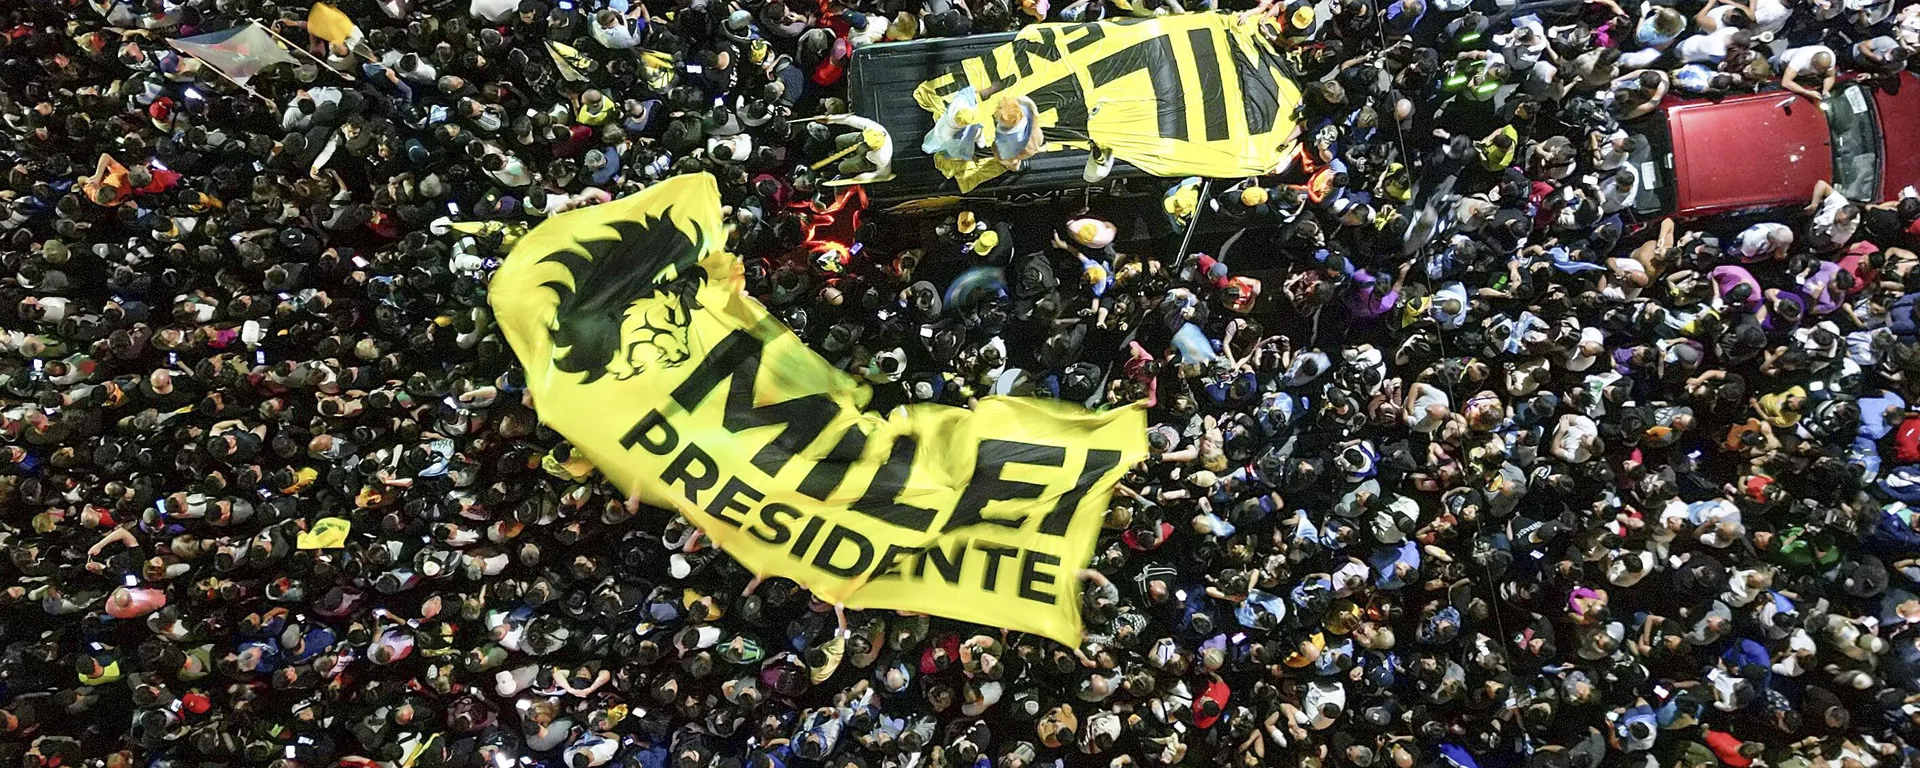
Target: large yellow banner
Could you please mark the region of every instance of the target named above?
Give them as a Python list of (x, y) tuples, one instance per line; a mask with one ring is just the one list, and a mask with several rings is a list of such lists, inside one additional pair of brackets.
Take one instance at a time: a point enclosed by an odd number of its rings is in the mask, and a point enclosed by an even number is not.
[[(1158, 176), (1240, 177), (1274, 172), (1285, 158), (1297, 133), (1298, 88), (1286, 77), (1283, 59), (1259, 32), (1260, 20), (1219, 13), (1193, 14), (1084, 23), (1051, 23), (1026, 26), (1015, 39), (919, 85), (915, 101), (938, 117), (962, 88), (971, 88), (987, 110), (1002, 96), (1031, 98), (1040, 112), (1040, 122), (1048, 143), (1095, 144), (1112, 150), (1117, 158)], [(959, 179), (977, 176), (977, 169), (945, 168)]]
[(1080, 640), (1078, 571), (1089, 561), (1113, 486), (1146, 452), (1144, 414), (1137, 406), (1103, 412), (1029, 398), (987, 398), (970, 410), (922, 403), (881, 415), (864, 411), (865, 385), (829, 364), (744, 292), (739, 258), (727, 253), (716, 184), (710, 175), (678, 176), (630, 197), (553, 217), (520, 239), (490, 284), (490, 299), (500, 325), (524, 366), (538, 415), (596, 464), (615, 485), (653, 505), (680, 511), (756, 575), (790, 577), (826, 599), (855, 607), (911, 610), (1040, 634), (1070, 644)]

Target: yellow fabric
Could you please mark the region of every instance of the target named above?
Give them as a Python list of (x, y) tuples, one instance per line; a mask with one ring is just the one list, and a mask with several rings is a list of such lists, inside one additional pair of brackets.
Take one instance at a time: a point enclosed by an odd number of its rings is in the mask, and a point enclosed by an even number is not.
[(342, 548), (351, 529), (351, 523), (348, 519), (331, 517), (318, 519), (309, 531), (298, 534), (296, 542), (297, 548), (302, 550), (319, 549)]
[(569, 45), (549, 40), (546, 44), (550, 57), (555, 64), (557, 70), (565, 80), (578, 82), (589, 80), (586, 71), (594, 68), (594, 62), (589, 58), (579, 53), (577, 49)]
[[(1512, 165), (1518, 149), (1518, 133), (1512, 125), (1503, 126), (1500, 130), (1476, 143), (1482, 152), (1481, 163), (1484, 169), (1493, 172), (1499, 172)], [(1499, 136), (1505, 136), (1509, 143), (1504, 149), (1494, 144), (1494, 139)]]
[(913, 610), (1079, 642), (1079, 570), (1089, 561), (1113, 486), (1146, 453), (1144, 412), (1136, 406), (1098, 413), (1052, 401), (1003, 397), (982, 399), (975, 410), (919, 403), (884, 414), (863, 412), (870, 392), (815, 353), (744, 292), (740, 259), (722, 250), (726, 238), (714, 178), (701, 174), (675, 177), (627, 198), (557, 215), (525, 235), (492, 279), (489, 299), (504, 333), (524, 366), (536, 412), (625, 492), (683, 514), (756, 575), (790, 577), (826, 599), (857, 608)]
[(104, 665), (100, 676), (90, 676), (84, 673), (78, 673), (78, 678), (81, 683), (88, 686), (96, 686), (116, 682), (122, 679), (124, 675), (117, 660)]
[(313, 36), (335, 43), (343, 43), (353, 36), (355, 26), (351, 19), (338, 9), (328, 3), (316, 2), (311, 8), (307, 22), (307, 29)]
[(452, 231), (479, 236), (500, 236), (502, 245), (509, 249), (525, 231), (525, 226), (517, 222), (509, 224), (494, 220), (486, 221), (471, 221), (449, 222), (447, 226)]
[(655, 92), (666, 92), (678, 81), (678, 72), (675, 60), (671, 54), (647, 49), (640, 49), (639, 56), (642, 65), (641, 74), (643, 81)]
[(441, 735), (436, 733), (421, 739), (404, 743), (403, 754), (399, 764), (403, 768), (412, 768), (419, 760), (434, 744), (440, 740)]
[[(1282, 164), (1298, 129), (1294, 117), (1301, 94), (1282, 72), (1280, 55), (1258, 34), (1258, 22), (1220, 13), (1195, 13), (1134, 21), (1036, 24), (1023, 28), (1013, 40), (917, 86), (915, 100), (937, 118), (960, 88), (972, 86), (986, 104), (1007, 96), (1031, 97), (1040, 109), (1040, 123), (1047, 141), (1069, 146), (1095, 145), (1111, 149), (1117, 158), (1158, 176), (1242, 177), (1274, 171)], [(999, 173), (996, 160), (936, 162), (945, 175), (960, 181), (962, 192)]]

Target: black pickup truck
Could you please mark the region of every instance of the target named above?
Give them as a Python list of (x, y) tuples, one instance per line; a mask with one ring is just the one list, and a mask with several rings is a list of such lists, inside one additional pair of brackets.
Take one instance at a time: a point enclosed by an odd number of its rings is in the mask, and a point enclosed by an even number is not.
[(866, 45), (855, 49), (848, 74), (851, 108), (855, 114), (878, 122), (888, 131), (894, 142), (893, 164), (895, 179), (868, 186), (869, 197), (884, 207), (906, 203), (930, 208), (963, 200), (1021, 204), (1068, 195), (1095, 194), (1113, 196), (1158, 193), (1166, 182), (1126, 183), (1134, 179), (1152, 179), (1145, 172), (1118, 161), (1106, 180), (1089, 191), (1083, 177), (1087, 154), (1079, 149), (1045, 152), (1025, 162), (1021, 170), (1000, 175), (962, 196), (956, 184), (937, 170), (930, 155), (920, 150), (921, 139), (933, 125), (933, 116), (914, 101), (914, 90), (921, 83), (941, 75), (965, 59), (984, 54), (1013, 40), (1014, 32), (951, 38), (938, 38)]

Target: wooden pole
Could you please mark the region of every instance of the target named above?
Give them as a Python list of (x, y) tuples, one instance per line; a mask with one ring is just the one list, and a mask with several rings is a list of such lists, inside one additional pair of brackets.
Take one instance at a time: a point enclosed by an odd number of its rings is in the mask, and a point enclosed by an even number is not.
[(313, 61), (320, 70), (331, 72), (350, 82), (356, 82), (358, 79), (347, 73), (334, 69), (323, 60), (315, 56), (303, 47), (295, 45), (268, 26), (264, 25), (259, 25), (287, 48)]
[(855, 143), (817, 162), (810, 167), (811, 170), (818, 170), (828, 165), (836, 162), (851, 154), (857, 150), (862, 150), (868, 148), (863, 140)]

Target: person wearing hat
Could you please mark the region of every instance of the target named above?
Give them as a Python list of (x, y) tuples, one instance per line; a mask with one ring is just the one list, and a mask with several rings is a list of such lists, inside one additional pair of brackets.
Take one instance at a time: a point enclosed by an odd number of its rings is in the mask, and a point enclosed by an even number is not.
[(1176, 231), (1185, 229), (1191, 221), (1200, 206), (1199, 190), (1202, 180), (1198, 177), (1187, 177), (1169, 188), (1162, 196), (1162, 209), (1169, 223)]
[(995, 103), (993, 110), (993, 145), (996, 159), (1009, 170), (1018, 170), (1024, 161), (1040, 152), (1044, 143), (1043, 133), (1038, 123), (1039, 111), (1033, 100), (1025, 96), (1012, 96), (1002, 95)]
[(973, 161), (978, 150), (986, 141), (986, 134), (978, 113), (979, 104), (974, 89), (967, 85), (951, 96), (942, 114), (924, 137), (921, 145), (922, 151), (939, 159), (960, 162)]
[(819, 118), (820, 123), (850, 127), (852, 132), (839, 134), (834, 141), (835, 154), (829, 157), (845, 156), (837, 162), (837, 169), (843, 176), (827, 182), (828, 187), (869, 183), (890, 180), (893, 176), (892, 164), (893, 146), (891, 136), (879, 123), (853, 114), (834, 114)]

